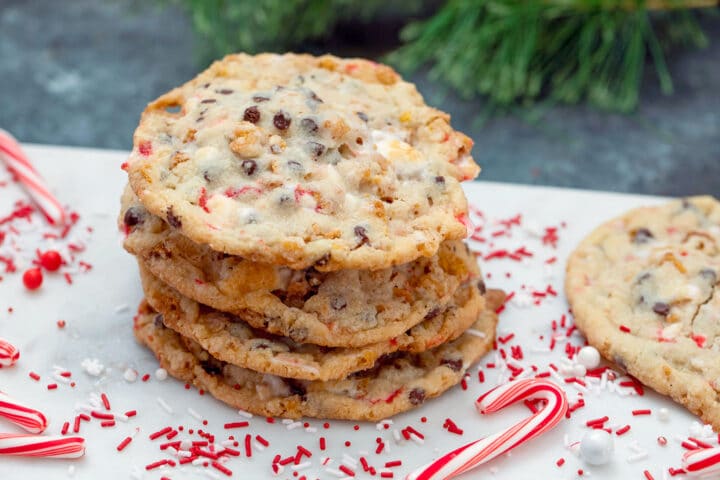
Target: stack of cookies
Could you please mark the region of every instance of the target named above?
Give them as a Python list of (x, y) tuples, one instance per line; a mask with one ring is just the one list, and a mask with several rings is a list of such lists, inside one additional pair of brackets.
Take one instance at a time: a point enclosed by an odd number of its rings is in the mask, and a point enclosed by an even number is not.
[(417, 90), (386, 66), (359, 59), (265, 54), (229, 56), (148, 106), (135, 133), (134, 148), (126, 166), (130, 181), (123, 195), (120, 224), (126, 235), (124, 247), (137, 258), (145, 297), (134, 325), (135, 336), (153, 351), (169, 374), (203, 389), (231, 406), (262, 415), (376, 420), (419, 405), (460, 382), (468, 367), (492, 347), (497, 319), (494, 312), (503, 293), (486, 290), (474, 256), (463, 242), (468, 222), (467, 203), (459, 182), (476, 177), (479, 170), (470, 155), (471, 140), (450, 128), (448, 115), (425, 105)]

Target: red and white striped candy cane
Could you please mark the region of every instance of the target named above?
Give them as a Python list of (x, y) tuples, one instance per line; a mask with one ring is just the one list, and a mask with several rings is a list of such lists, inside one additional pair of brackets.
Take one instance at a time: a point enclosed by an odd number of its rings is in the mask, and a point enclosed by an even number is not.
[(8, 168), (18, 177), (20, 181), (49, 222), (56, 225), (64, 224), (66, 213), (62, 206), (47, 187), (41, 176), (21, 149), (20, 145), (14, 137), (5, 130), (0, 129), (0, 156), (6, 163)]
[(716, 478), (720, 471), (720, 447), (713, 447), (688, 451), (684, 455), (682, 460), (683, 468), (689, 477), (701, 477), (713, 475), (717, 475), (711, 478)]
[(0, 367), (6, 367), (14, 365), (18, 361), (20, 354), (18, 349), (12, 344), (6, 340), (0, 338)]
[(494, 413), (512, 404), (531, 398), (547, 400), (547, 404), (532, 416), (521, 421), (505, 430), (480, 440), (472, 442), (446, 454), (431, 463), (416, 470), (407, 476), (407, 480), (445, 480), (460, 474), (489, 461), (523, 443), (532, 439), (556, 426), (565, 416), (568, 406), (567, 398), (563, 390), (553, 382), (542, 379), (524, 379), (511, 382), (491, 390), (476, 400), (476, 407), (480, 414)]
[(43, 413), (12, 398), (0, 391), (0, 416), (23, 428), (27, 431), (33, 433), (42, 433), (47, 427), (48, 423), (47, 419)]
[(46, 436), (26, 434), (0, 433), (0, 455), (9, 455), (33, 457), (70, 458), (78, 458), (84, 455), (85, 451), (85, 440), (81, 437)]

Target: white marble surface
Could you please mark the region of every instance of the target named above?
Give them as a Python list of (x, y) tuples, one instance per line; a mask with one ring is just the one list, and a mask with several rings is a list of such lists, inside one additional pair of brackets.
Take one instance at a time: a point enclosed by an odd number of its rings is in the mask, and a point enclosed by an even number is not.
[[(74, 404), (85, 401), (92, 392), (107, 392), (116, 411), (137, 409), (138, 416), (113, 428), (101, 429), (97, 422), (83, 425), (81, 432), (87, 439), (87, 455), (76, 461), (0, 458), (0, 478), (46, 479), (67, 477), (69, 466), (73, 465), (75, 478), (131, 478), (134, 467), (141, 469), (141, 478), (205, 478), (198, 469), (144, 470), (144, 464), (166, 457), (146, 435), (166, 425), (203, 426), (188, 413), (189, 406), (210, 421), (206, 429), (222, 436), (224, 422), (242, 420), (235, 412), (207, 396), (202, 397), (173, 380), (127, 383), (121, 376), (126, 367), (152, 373), (158, 367), (152, 355), (136, 344), (131, 333), (131, 318), (141, 293), (133, 259), (122, 250), (114, 222), (125, 175), (120, 169), (124, 152), (32, 146), (26, 149), (62, 201), (74, 207), (95, 230), (84, 258), (95, 266), (89, 274), (77, 276), (69, 288), (60, 278), (47, 278), (40, 292), (26, 292), (18, 275), (6, 275), (0, 286), (0, 336), (11, 340), (21, 349), (21, 361), (14, 367), (0, 370), (0, 388), (43, 409), (51, 419), (50, 433), (58, 433), (63, 421), (74, 418)], [(642, 397), (620, 397), (611, 392), (587, 393), (587, 406), (541, 439), (518, 448), (510, 457), (498, 459), (462, 478), (545, 479), (577, 478), (578, 468), (587, 471), (583, 478), (642, 478), (646, 468), (659, 480), (668, 466), (679, 467), (682, 450), (673, 435), (687, 436), (693, 416), (651, 392)], [(487, 262), (482, 268), (493, 275), (488, 285), (514, 291), (521, 284), (544, 285), (549, 282), (561, 293), (563, 264), (569, 251), (594, 225), (633, 206), (660, 201), (649, 197), (479, 182), (467, 185), (468, 198), (490, 217), (507, 217), (522, 212), (525, 225), (554, 225), (566, 221), (557, 250), (535, 248), (537, 254), (527, 265), (505, 260)], [(403, 459), (403, 466), (395, 469), (396, 479), (445, 450), (506, 427), (528, 412), (520, 406), (482, 419), (473, 409), (473, 400), (497, 381), (498, 372), (485, 368), (486, 383), (477, 383), (476, 368), (472, 368), (468, 392), (457, 388), (420, 409), (394, 418), (396, 427), (412, 425), (427, 434), (426, 444), (395, 445), (387, 431), (380, 434), (389, 439), (391, 453), (367, 455), (371, 463), (381, 468), (387, 460)], [(275, 454), (290, 455), (300, 443), (314, 450), (313, 467), (300, 473), (312, 478), (337, 478), (317, 467), (321, 456), (316, 444), (319, 433), (309, 433), (299, 429), (288, 432), (282, 424), (268, 425), (264, 419), (253, 418), (247, 432), (260, 433), (272, 443), (268, 451), (255, 453), (252, 459), (238, 458), (226, 464), (238, 478), (270, 478), (270, 461)], [(530, 352), (538, 346), (537, 334), (549, 329), (550, 318), (558, 318), (568, 308), (562, 295), (540, 307), (518, 308), (511, 303), (501, 317), (499, 334), (517, 333), (511, 344), (521, 344), (526, 356), (522, 365), (536, 364), (542, 368), (561, 357), (562, 348), (551, 354)], [(612, 463), (602, 467), (590, 467), (562, 446), (564, 436), (577, 441), (586, 431), (585, 420), (609, 414), (614, 425), (632, 424), (632, 431), (615, 439), (616, 449)], [(322, 421), (310, 421), (328, 439), (328, 456), (341, 459), (342, 454), (374, 449), (378, 432), (373, 424), (362, 424), (358, 433), (352, 430), (353, 423), (332, 421), (330, 430), (322, 430)], [(70, 368), (77, 385), (73, 390), (62, 384), (55, 392), (45, 389), (54, 364)], [(98, 380), (85, 374), (79, 366), (85, 357), (95, 357), (112, 370)], [(0, 217), (9, 203), (20, 196), (12, 187), (0, 189)], [(448, 415), (466, 431), (462, 437), (447, 433), (440, 427)], [(515, 238), (498, 240), (498, 245), (539, 244), (519, 231)], [(114, 447), (138, 426), (142, 431), (121, 454)], [(633, 441), (649, 453), (645, 460), (628, 462)], [(654, 412), (661, 407), (670, 409), (670, 421), (661, 423)], [(653, 416), (632, 417), (631, 409), (654, 408)], [(542, 261), (554, 254), (559, 259), (549, 272)], [(157, 404), (159, 396), (175, 410), (170, 415)], [(44, 377), (38, 384), (27, 377), (31, 369)], [(655, 438), (665, 434), (670, 444), (660, 448)], [(67, 327), (60, 331), (56, 326), (57, 319), (66, 319)], [(0, 430), (15, 430), (0, 418)], [(567, 462), (559, 469), (554, 462), (562, 456)], [(566, 385), (569, 395), (574, 399), (578, 391)], [(293, 478), (289, 469), (279, 478)], [(347, 438), (353, 442), (350, 448), (342, 444)], [(418, 420), (424, 415), (429, 419), (424, 425)], [(494, 360), (491, 352), (482, 363)], [(115, 311), (125, 304), (130, 310)]]

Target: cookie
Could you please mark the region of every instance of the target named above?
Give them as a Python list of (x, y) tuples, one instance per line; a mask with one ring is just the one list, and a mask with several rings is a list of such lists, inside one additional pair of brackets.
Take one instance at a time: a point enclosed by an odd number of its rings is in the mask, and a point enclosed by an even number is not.
[(241, 257), (218, 253), (185, 237), (156, 216), (149, 214), (128, 189), (123, 198), (122, 224), (126, 232), (125, 248), (137, 256), (153, 274), (185, 296), (216, 309), (236, 314), (256, 328), (287, 337), (297, 342), (333, 346), (353, 347), (376, 343), (400, 335), (448, 303), (460, 286), (482, 281), (480, 271), (473, 255), (461, 241), (445, 241), (436, 255), (382, 270), (351, 270), (320, 272), (313, 268), (297, 270), (249, 261)]
[[(447, 305), (432, 318), (427, 319), (401, 335), (378, 343), (356, 348), (331, 348), (308, 344), (299, 344), (285, 337), (275, 336), (249, 326), (238, 317), (205, 307), (182, 295), (153, 276), (146, 270), (141, 268), (141, 276), (146, 300), (151, 307), (162, 315), (165, 326), (196, 342), (216, 358), (228, 363), (260, 372), (285, 377), (309, 380), (326, 380), (342, 378), (351, 373), (372, 367), (378, 357), (397, 351), (419, 352), (435, 347), (447, 341), (454, 340), (475, 322), (484, 307), (484, 299), (474, 284), (459, 289), (451, 303)], [(496, 299), (499, 291), (491, 291), (486, 293)]]
[(273, 375), (263, 374), (222, 362), (211, 356), (196, 343), (165, 327), (157, 314), (144, 303), (135, 319), (134, 330), (136, 337), (153, 351), (162, 366), (173, 376), (185, 382), (191, 383), (229, 405), (258, 415), (290, 418), (309, 417), (376, 421), (413, 408), (442, 393), (461, 381), (466, 370), (492, 348), (497, 320), (494, 309), (487, 308), (469, 330), (457, 339), (422, 353), (397, 353), (382, 357), (371, 369), (352, 374), (343, 379), (323, 382), (287, 379)]
[(475, 177), (479, 170), (470, 155), (472, 140), (449, 127), (449, 115), (427, 106), (413, 85), (403, 81), (390, 67), (364, 60), (324, 56), (263, 54), (255, 56), (240, 54), (227, 56), (189, 82), (147, 105), (134, 136), (134, 147), (126, 165), (130, 183), (147, 208), (195, 242), (254, 261), (303, 269), (311, 267), (326, 271), (344, 269), (381, 269), (435, 254), (441, 242), (466, 236), (467, 203), (459, 182)]
[(695, 197), (671, 202), (664, 205), (636, 209), (599, 227), (580, 244), (571, 256), (567, 265), (566, 292), (578, 325), (590, 342), (608, 359), (660, 393), (668, 395), (720, 431), (720, 291), (718, 284), (720, 273), (720, 202), (710, 197)]

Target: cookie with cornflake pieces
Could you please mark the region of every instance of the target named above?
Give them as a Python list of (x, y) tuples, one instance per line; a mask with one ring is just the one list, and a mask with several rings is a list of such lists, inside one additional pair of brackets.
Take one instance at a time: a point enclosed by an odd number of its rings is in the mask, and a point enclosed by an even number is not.
[(479, 283), (484, 290), (477, 260), (462, 241), (445, 241), (434, 256), (421, 258), (409, 263), (379, 270), (349, 270), (322, 272), (312, 268), (300, 270), (249, 261), (241, 257), (216, 252), (204, 245), (195, 243), (146, 210), (128, 189), (124, 195), (121, 223), (127, 234), (124, 245), (127, 250), (136, 255), (149, 271), (185, 296), (216, 309), (237, 314), (254, 327), (288, 337), (297, 342), (331, 346), (354, 347), (377, 343), (400, 335), (425, 319), (435, 316), (444, 309), (460, 286)]
[[(401, 335), (378, 343), (356, 348), (331, 348), (308, 344), (299, 344), (287, 338), (269, 334), (261, 330), (252, 328), (238, 317), (205, 307), (183, 296), (141, 267), (141, 277), (147, 302), (153, 309), (162, 314), (163, 324), (199, 344), (213, 356), (228, 363), (260, 372), (286, 377), (309, 380), (325, 380), (343, 378), (351, 373), (372, 367), (380, 356), (397, 351), (421, 352), (458, 337), (477, 320), (484, 306), (484, 300), (476, 285), (471, 284), (458, 290), (451, 303), (447, 305), (432, 318), (427, 319)], [(492, 290), (486, 293), (495, 305), (501, 292)]]
[(720, 203), (712, 197), (704, 196), (673, 201), (664, 205), (636, 209), (599, 227), (582, 242), (571, 256), (567, 265), (566, 292), (578, 325), (593, 346), (599, 349), (604, 356), (649, 386), (680, 403), (720, 431), (720, 292), (718, 288), (720, 272)]
[(321, 381), (296, 380), (257, 372), (225, 363), (213, 357), (197, 343), (164, 326), (158, 315), (144, 302), (134, 323), (134, 333), (138, 339), (152, 350), (168, 373), (182, 381), (191, 383), (231, 406), (260, 415), (291, 418), (310, 417), (375, 421), (418, 406), (427, 400), (439, 395), (461, 381), (467, 369), (492, 348), (497, 320), (496, 305), (489, 305), (469, 330), (457, 339), (422, 353), (396, 353), (380, 358), (372, 368), (352, 374), (341, 380)]
[(194, 241), (221, 252), (242, 256), (248, 260), (300, 269), (313, 267), (321, 271), (345, 269), (380, 269), (434, 255), (442, 242), (466, 236), (467, 204), (459, 182), (475, 177), (479, 170), (470, 155), (472, 140), (451, 128), (448, 115), (426, 105), (414, 86), (402, 80), (390, 67), (365, 60), (290, 54), (237, 55), (226, 57), (189, 82), (147, 105), (134, 136), (134, 147), (127, 163), (130, 184), (148, 210)]

